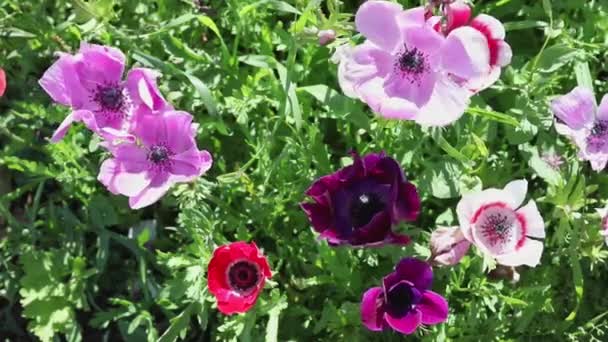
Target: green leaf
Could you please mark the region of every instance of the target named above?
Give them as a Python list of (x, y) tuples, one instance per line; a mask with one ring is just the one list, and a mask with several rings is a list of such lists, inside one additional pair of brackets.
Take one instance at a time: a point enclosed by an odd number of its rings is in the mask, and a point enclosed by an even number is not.
[(578, 85), (589, 89), (593, 91), (594, 89), (593, 81), (591, 75), (588, 62), (577, 62), (574, 67), (575, 72)]
[(187, 333), (189, 326), (191, 318), (194, 312), (199, 312), (202, 306), (198, 303), (193, 302), (188, 305), (185, 310), (175, 317), (170, 320), (171, 323), (169, 327), (158, 340), (157, 342), (172, 342), (176, 341), (179, 336), (183, 336)]

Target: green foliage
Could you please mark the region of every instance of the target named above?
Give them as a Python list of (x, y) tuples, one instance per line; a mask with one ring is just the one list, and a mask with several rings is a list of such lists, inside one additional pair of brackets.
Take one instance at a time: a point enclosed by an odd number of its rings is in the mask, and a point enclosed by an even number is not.
[[(608, 332), (607, 255), (595, 208), (604, 206), (608, 197), (608, 175), (591, 171), (588, 163), (578, 162), (575, 147), (555, 133), (547, 100), (579, 84), (593, 87), (598, 97), (607, 92), (608, 2), (596, 0), (545, 1), (529, 0), (474, 1), (476, 12), (492, 14), (505, 23), (515, 58), (496, 85), (476, 96), (466, 114), (454, 125), (440, 130), (425, 130), (410, 122), (387, 121), (373, 115), (366, 106), (340, 93), (330, 49), (353, 37), (352, 16), (360, 2), (332, 0), (249, 1), (231, 0), (191, 1), (187, 0), (128, 1), (98, 0), (5, 0), (0, 2), (0, 64), (7, 72), (8, 92), (0, 101), (0, 336), (15, 340), (228, 341), (396, 341), (404, 338), (392, 332), (370, 333), (359, 322), (359, 301), (364, 290), (379, 283), (402, 256), (429, 257), (429, 234), (438, 225), (455, 225), (454, 207), (462, 194), (479, 188), (501, 187), (514, 178), (527, 178), (530, 183), (529, 197), (535, 199), (548, 226), (542, 263), (538, 268), (520, 268), (521, 280), (515, 284), (488, 276), (492, 263), (473, 251), (458, 266), (435, 270), (434, 290), (447, 296), (451, 306), (449, 322), (420, 331), (411, 340), (438, 341), (496, 341), (535, 340), (606, 341)], [(58, 145), (47, 141), (68, 110), (54, 104), (36, 83), (58, 51), (76, 52), (81, 40), (112, 45), (127, 53), (129, 66), (146, 66), (163, 72), (159, 87), (172, 104), (193, 114), (199, 124), (198, 145), (212, 152), (215, 162), (209, 174), (193, 183), (178, 185), (159, 203), (140, 211), (129, 211), (126, 198), (110, 195), (96, 179), (100, 163), (107, 157), (89, 131), (77, 124)], [(312, 180), (351, 162), (348, 153), (352, 148), (362, 153), (383, 150), (398, 160), (423, 197), (423, 211), (418, 222), (397, 228), (412, 235), (414, 243), (404, 248), (391, 246), (368, 250), (334, 249), (317, 240), (298, 205)], [(246, 315), (221, 316), (206, 288), (206, 267), (215, 246), (234, 240), (254, 240), (266, 252), (274, 274), (255, 307)], [(318, 46), (314, 29), (336, 29), (339, 39), (331, 48)], [(564, 164), (555, 168), (547, 162), (546, 155), (563, 156)], [(402, 0), (403, 6), (417, 6), (421, 1)]]

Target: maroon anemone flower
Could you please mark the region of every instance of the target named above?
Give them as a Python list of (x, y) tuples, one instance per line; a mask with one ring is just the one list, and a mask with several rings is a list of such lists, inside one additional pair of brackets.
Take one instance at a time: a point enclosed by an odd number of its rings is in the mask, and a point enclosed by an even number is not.
[(256, 302), (259, 294), (263, 288), (266, 279), (271, 277), (271, 271), (268, 263), (264, 255), (262, 255), (255, 243), (236, 242), (219, 247), (215, 250), (208, 266), (208, 289), (216, 298), (218, 302), (218, 309), (223, 313), (228, 315), (236, 313), (242, 313), (248, 311)]
[(406, 244), (410, 241), (408, 236), (392, 232), (392, 226), (402, 221), (414, 221), (420, 212), (420, 200), (415, 186), (406, 179), (402, 170), (397, 162), (383, 153), (372, 153), (361, 158), (358, 154), (353, 153), (354, 160), (353, 164), (315, 181), (305, 193), (315, 201), (301, 203), (302, 208), (308, 216), (314, 230), (320, 233), (320, 237), (327, 240), (331, 245), (369, 246), (389, 243)]

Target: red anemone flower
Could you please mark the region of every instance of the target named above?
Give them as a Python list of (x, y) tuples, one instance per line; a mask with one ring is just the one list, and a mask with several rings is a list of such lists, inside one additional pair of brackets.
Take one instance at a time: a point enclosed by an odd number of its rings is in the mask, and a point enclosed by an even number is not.
[(249, 310), (255, 303), (265, 283), (266, 279), (271, 277), (271, 271), (266, 258), (254, 243), (248, 243), (240, 241), (218, 247), (214, 252), (208, 267), (208, 289), (216, 298), (218, 302), (218, 309), (225, 314), (243, 313)]
[(0, 97), (2, 97), (6, 89), (6, 78), (4, 70), (1, 67), (0, 70)]

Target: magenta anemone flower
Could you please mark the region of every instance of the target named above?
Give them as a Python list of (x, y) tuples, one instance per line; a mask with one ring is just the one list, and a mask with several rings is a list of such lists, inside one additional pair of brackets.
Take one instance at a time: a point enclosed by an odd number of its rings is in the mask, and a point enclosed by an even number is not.
[(463, 238), (473, 244), (485, 254), (493, 258), (500, 264), (507, 266), (514, 266), (527, 265), (533, 267), (540, 263), (543, 250), (543, 244), (542, 240), (545, 236), (545, 225), (534, 201), (529, 201), (527, 205), (521, 207), (525, 199), (527, 191), (527, 180), (515, 180), (506, 185), (504, 189), (496, 189), (492, 188), (477, 192), (464, 195), (458, 204), (456, 209)]
[(428, 20), (434, 24), (434, 28), (446, 35), (446, 39), (442, 63), (456, 82), (460, 84), (474, 92), (478, 92), (491, 86), (497, 81), (501, 73), (501, 68), (510, 64), (512, 56), (511, 47), (505, 41), (505, 30), (503, 25), (497, 18), (484, 14), (480, 14), (471, 20), (471, 7), (463, 1), (456, 1), (446, 6), (446, 25), (442, 28), (441, 17), (434, 17)]
[(430, 325), (435, 325), (446, 321), (449, 313), (448, 303), (442, 296), (430, 290), (433, 278), (433, 274), (431, 266), (424, 262), (414, 258), (404, 258), (399, 262), (394, 271), (384, 278), (382, 287), (374, 287), (367, 290), (363, 296), (361, 304), (361, 316), (363, 324), (372, 331), (383, 331), (387, 326), (403, 334), (412, 334), (421, 324)]
[(595, 98), (592, 91), (583, 87), (576, 87), (568, 94), (558, 97), (551, 102), (551, 108), (554, 115), (558, 119), (555, 124), (557, 132), (570, 138), (579, 148), (579, 158), (590, 162), (593, 170), (598, 172), (603, 170), (608, 162), (608, 94), (604, 96), (598, 109)]
[(398, 3), (383, 1), (366, 1), (359, 9), (355, 18), (356, 28), (367, 40), (362, 44), (340, 52), (340, 64), (338, 70), (338, 76), (341, 87), (347, 96), (361, 99), (376, 112), (387, 118), (413, 120), (422, 125), (429, 126), (443, 126), (454, 122), (464, 113), (472, 93), (455, 82), (450, 75), (456, 65), (475, 65), (477, 59), (461, 54), (449, 58), (451, 51), (444, 51), (445, 37), (426, 23), (425, 8), (419, 7), (404, 12)]
[(414, 221), (420, 212), (420, 200), (415, 186), (406, 179), (398, 163), (383, 153), (378, 154), (372, 153), (361, 158), (358, 154), (353, 153), (353, 164), (315, 181), (306, 193), (314, 202), (301, 203), (302, 208), (308, 216), (315, 231), (332, 245), (370, 246), (388, 243), (407, 244), (410, 238), (393, 232), (392, 225), (404, 221)]
[[(59, 52), (59, 59), (47, 70), (39, 81), (40, 85), (52, 98), (56, 102), (72, 108), (72, 113), (67, 116), (52, 136), (51, 141), (56, 142), (63, 138), (72, 123), (77, 122), (83, 122), (90, 130), (108, 139), (112, 138), (115, 133), (125, 130), (133, 111), (142, 101), (146, 104), (158, 105), (159, 100), (156, 96), (160, 96), (157, 91), (153, 74), (145, 69), (134, 69), (128, 74), (126, 83), (122, 79), (125, 67), (125, 56), (120, 50), (111, 47), (82, 43), (79, 52), (74, 55)], [(143, 99), (140, 95), (141, 91), (145, 93)]]
[(135, 138), (110, 147), (113, 158), (107, 160), (102, 164), (98, 178), (112, 193), (125, 195), (129, 197), (129, 204), (131, 208), (138, 209), (149, 205), (155, 202), (166, 193), (173, 184), (180, 182), (190, 182), (205, 173), (212, 166), (212, 156), (206, 151), (200, 151), (197, 147), (194, 137), (195, 133), (191, 114), (171, 110), (155, 115), (150, 114), (138, 116), (136, 126), (133, 132)]
[(608, 205), (604, 206), (606, 207), (600, 209), (596, 209), (597, 213), (599, 214), (601, 219), (600, 234), (605, 237), (605, 241), (608, 246)]

